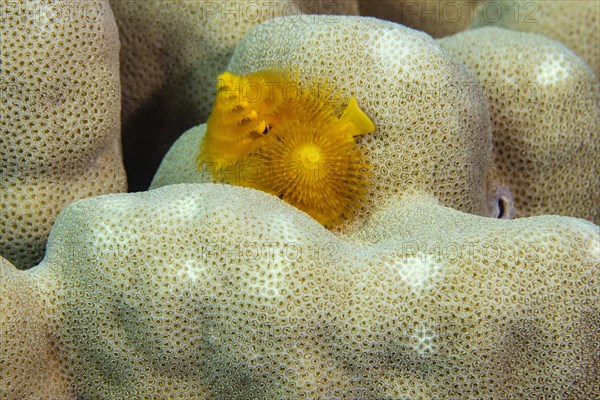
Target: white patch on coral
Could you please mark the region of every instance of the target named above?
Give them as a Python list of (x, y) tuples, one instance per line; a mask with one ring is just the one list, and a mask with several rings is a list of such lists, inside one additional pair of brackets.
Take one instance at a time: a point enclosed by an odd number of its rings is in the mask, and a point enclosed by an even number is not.
[(398, 271), (399, 274), (403, 281), (407, 283), (414, 291), (421, 291), (432, 278), (439, 273), (442, 266), (440, 262), (436, 262), (433, 255), (423, 253), (415, 256), (400, 256), (388, 262), (388, 266)]
[(542, 60), (537, 70), (537, 75), (536, 79), (539, 84), (543, 85), (547, 85), (559, 83), (565, 80), (568, 76), (568, 72), (565, 66), (567, 64), (562, 54), (553, 54)]
[(195, 283), (198, 279), (203, 273), (206, 269), (206, 266), (201, 262), (197, 260), (192, 260), (191, 259), (183, 261), (182, 265), (177, 274), (179, 278), (188, 279)]
[(174, 201), (173, 200), (173, 205), (171, 208), (184, 217), (191, 217), (197, 214), (200, 204), (196, 197), (192, 196), (188, 196), (186, 197), (182, 197)]
[(600, 263), (600, 243), (596, 240), (592, 240), (590, 246), (589, 252), (590, 256), (594, 262), (599, 263)]
[(372, 51), (375, 53), (374, 58), (384, 60), (388, 60), (388, 65), (396, 65), (404, 58), (410, 55), (410, 51), (414, 49), (409, 42), (405, 44), (399, 43), (394, 47), (394, 51), (390, 51), (390, 43), (395, 43), (395, 32), (385, 31), (380, 33), (377, 37), (374, 37), (370, 45), (372, 47)]
[(426, 354), (430, 353), (434, 351), (436, 336), (435, 331), (424, 324), (420, 324), (420, 325), (416, 327), (413, 337), (413, 342), (415, 350), (420, 354)]
[(594, 263), (600, 263), (600, 240), (599, 231), (595, 229), (591, 229), (589, 237), (588, 246), (587, 252)]

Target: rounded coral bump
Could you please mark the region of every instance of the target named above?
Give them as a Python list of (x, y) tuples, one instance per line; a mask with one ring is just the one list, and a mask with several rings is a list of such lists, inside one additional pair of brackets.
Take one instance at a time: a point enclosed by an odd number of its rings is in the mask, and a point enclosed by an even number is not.
[(314, 82), (306, 88), (299, 85), (297, 73), (272, 70), (266, 70), (240, 77), (227, 71), (219, 77), (216, 98), (197, 160), (198, 169), (209, 167), (216, 181), (259, 189), (273, 194), (310, 215), (325, 226), (331, 226), (350, 216), (354, 207), (361, 203), (367, 189), (369, 164), (353, 138), (372, 132), (376, 127), (352, 97), (345, 104), (325, 82)]

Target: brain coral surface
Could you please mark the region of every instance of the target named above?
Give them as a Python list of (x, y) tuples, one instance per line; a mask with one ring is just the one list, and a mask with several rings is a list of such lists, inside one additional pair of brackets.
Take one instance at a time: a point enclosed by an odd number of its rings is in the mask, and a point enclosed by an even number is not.
[(486, 0), (475, 11), (472, 27), (488, 26), (490, 25), (519, 31), (534, 32), (560, 41), (586, 61), (596, 76), (600, 79), (600, 2), (596, 0), (556, 0), (540, 1), (518, 0)]
[[(486, 100), (474, 74), (456, 59), (437, 45), (429, 35), (393, 23), (365, 17), (311, 16), (279, 18), (254, 27), (238, 44), (227, 69), (239, 75), (274, 67), (297, 69), (301, 85), (326, 81), (346, 99), (352, 95), (377, 128), (375, 132), (361, 136), (357, 141), (372, 166), (370, 183), (365, 204), (357, 213), (353, 221), (339, 229), (347, 231), (360, 224), (372, 210), (387, 200), (405, 193), (424, 191), (432, 194), (444, 205), (475, 214), (487, 215), (486, 186), (492, 155), (491, 128)], [(207, 176), (191, 170), (180, 175), (172, 169), (185, 170), (192, 165), (187, 160), (189, 151), (178, 145), (176, 152), (185, 150), (185, 154), (170, 154), (159, 171), (152, 186), (194, 180), (201, 183)], [(194, 129), (193, 135), (201, 134), (202, 129)]]
[[(428, 196), (409, 197), (380, 208), (354, 236), (342, 240), (299, 211), (267, 193), (226, 185), (203, 184), (199, 185), (173, 185), (144, 193), (100, 196), (71, 204), (59, 217), (51, 233), (46, 257), (38, 267), (18, 274), (29, 274), (21, 285), (2, 289), (17, 291), (34, 284), (44, 305), (44, 328), (78, 398), (111, 399), (149, 398), (228, 399), (369, 399), (392, 398), (419, 399), (466, 398), (491, 399), (518, 397), (598, 398), (599, 291), (600, 281), (598, 227), (584, 220), (562, 217), (537, 217), (508, 221), (474, 216), (438, 205)], [(15, 351), (0, 363), (1, 377), (8, 368), (32, 371), (32, 353), (45, 350), (31, 348), (26, 353)], [(18, 387), (2, 398), (22, 399)], [(10, 304), (0, 309), (0, 323), (5, 323)], [(21, 342), (3, 341), (3, 348), (19, 346)]]
[(585, 62), (559, 42), (534, 33), (513, 31), (501, 28), (487, 27), (465, 31), (438, 41), (441, 46), (458, 57), (475, 71), (489, 101), (493, 128), (494, 160), (500, 180), (509, 187), (513, 196), (516, 217), (547, 214), (555, 214), (579, 217), (600, 223), (600, 135), (599, 82)]
[(2, 64), (0, 76), (0, 232), (0, 254), (22, 269), (32, 267), (41, 260), (48, 233), (62, 207), (77, 199), (105, 193), (126, 191), (126, 182), (121, 155), (119, 63), (119, 39), (114, 17), (107, 1), (81, 2), (46, 1), (4, 2), (0, 5), (2, 16), (0, 27)]
[[(40, 274), (33, 275), (28, 272), (19, 271), (5, 259), (0, 256), (0, 398), (17, 400), (28, 399), (74, 399), (75, 395), (67, 370), (67, 364), (60, 360), (53, 342), (54, 329), (51, 318), (52, 313), (44, 299), (48, 299), (43, 293), (54, 289), (53, 280), (40, 279)], [(43, 288), (37, 285), (42, 282)]]

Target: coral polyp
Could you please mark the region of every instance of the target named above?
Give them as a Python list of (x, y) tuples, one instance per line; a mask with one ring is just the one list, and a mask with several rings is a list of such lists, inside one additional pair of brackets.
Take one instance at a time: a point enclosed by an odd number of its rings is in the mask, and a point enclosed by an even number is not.
[(298, 76), (288, 71), (266, 70), (243, 76), (226, 72), (219, 77), (216, 98), (197, 160), (198, 169), (209, 167), (215, 181), (254, 188), (273, 194), (310, 215), (325, 226), (332, 226), (351, 215), (353, 207), (360, 205), (368, 187), (369, 164), (355, 140), (357, 136), (372, 132), (376, 127), (360, 108), (354, 98), (350, 98), (345, 108), (339, 95), (335, 94), (326, 82), (314, 82), (303, 88), (299, 83)]

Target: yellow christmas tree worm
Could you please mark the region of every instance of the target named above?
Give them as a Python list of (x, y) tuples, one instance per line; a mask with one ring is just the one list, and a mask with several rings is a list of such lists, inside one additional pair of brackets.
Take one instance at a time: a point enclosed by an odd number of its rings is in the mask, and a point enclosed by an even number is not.
[(371, 132), (376, 128), (359, 107), (355, 99), (351, 97), (346, 105), (327, 83), (315, 81), (307, 87), (300, 86), (297, 73), (278, 70), (265, 70), (242, 76), (226, 72), (219, 76), (216, 98), (197, 160), (197, 168), (209, 167), (216, 181), (259, 189), (275, 195), (307, 213), (324, 225), (332, 225), (351, 214), (352, 207), (361, 201), (368, 185), (368, 163), (355, 141), (355, 137)]

